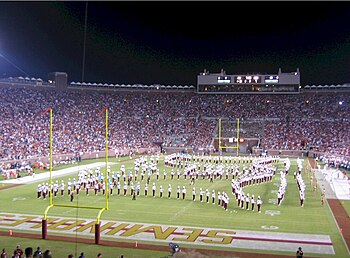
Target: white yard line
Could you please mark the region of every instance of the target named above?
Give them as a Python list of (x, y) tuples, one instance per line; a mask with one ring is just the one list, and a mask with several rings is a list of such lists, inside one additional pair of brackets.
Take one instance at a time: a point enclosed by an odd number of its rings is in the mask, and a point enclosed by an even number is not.
[(184, 214), (189, 207), (190, 206), (192, 206), (193, 202), (190, 202), (182, 208), (172, 216), (169, 220), (170, 221), (174, 221), (179, 215)]

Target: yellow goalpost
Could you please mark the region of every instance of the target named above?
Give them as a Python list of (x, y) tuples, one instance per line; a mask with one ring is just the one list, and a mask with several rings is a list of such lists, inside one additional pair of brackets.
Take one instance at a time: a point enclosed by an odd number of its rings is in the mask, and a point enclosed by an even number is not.
[(236, 120), (236, 140), (235, 138), (236, 145), (234, 146), (223, 146), (222, 143), (222, 118), (219, 118), (218, 125), (218, 145), (221, 152), (223, 148), (224, 149), (236, 149), (236, 153), (238, 157), (239, 152), (239, 148), (240, 132), (240, 122), (238, 117)]
[[(49, 204), (44, 213), (44, 216), (42, 220), (42, 239), (47, 239), (47, 216), (50, 209), (54, 207), (62, 207), (80, 209), (78, 208), (84, 209), (88, 209), (99, 210), (96, 218), (95, 231), (95, 244), (99, 244), (100, 240), (100, 218), (103, 212), (109, 209), (109, 189), (105, 193), (105, 207), (91, 206), (70, 205), (66, 204), (58, 204), (53, 202), (53, 195), (54, 194), (50, 193)], [(105, 175), (104, 177), (107, 182), (105, 182), (107, 188), (109, 188), (108, 182), (109, 177), (108, 172), (108, 109), (106, 106), (99, 114), (100, 117), (105, 112), (105, 149), (106, 147), (105, 154)], [(52, 135), (53, 109), (49, 107), (42, 115), (46, 114), (49, 110), (50, 118), (50, 158), (50, 166), (49, 164), (50, 178), (49, 180), (51, 188), (52, 184), (52, 163), (53, 165), (52, 157), (52, 153), (53, 133)], [(51, 189), (48, 190), (51, 191)]]

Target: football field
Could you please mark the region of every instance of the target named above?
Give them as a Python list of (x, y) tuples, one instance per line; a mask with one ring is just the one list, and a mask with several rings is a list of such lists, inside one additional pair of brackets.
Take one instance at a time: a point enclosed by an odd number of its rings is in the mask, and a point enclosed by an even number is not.
[[(276, 163), (277, 172), (271, 181), (244, 187), (244, 192), (256, 197), (260, 196), (263, 201), (261, 214), (253, 210), (238, 207), (237, 202), (231, 191), (231, 176), (218, 177), (212, 181), (199, 177), (192, 186), (189, 179), (182, 176), (178, 179), (176, 173), (171, 180), (171, 167), (164, 166), (164, 157), (161, 157), (157, 166), (160, 171), (158, 181), (155, 174), (151, 175), (148, 193), (145, 197), (144, 187), (147, 180), (140, 177), (133, 179), (133, 184), (140, 182), (140, 194), (133, 200), (129, 187), (125, 196), (122, 187), (119, 196), (115, 187), (113, 191), (113, 195), (109, 196), (109, 209), (103, 212), (101, 218), (101, 240), (131, 243), (135, 247), (144, 244), (167, 247), (169, 242), (175, 242), (184, 248), (205, 248), (203, 249), (286, 255), (294, 255), (297, 248), (302, 245), (306, 256), (323, 257), (350, 257), (332, 213), (327, 204), (321, 206), (321, 189), (314, 187), (316, 178), (312, 172), (303, 171), (302, 176), (306, 186), (304, 207), (300, 206), (299, 193), (296, 181), (292, 173), (297, 170), (295, 159), (291, 159), (291, 167), (288, 175), (285, 197), (281, 205), (277, 205), (277, 193), (280, 183), (280, 171), (284, 169), (283, 159)], [(2, 207), (0, 214), (0, 231), (5, 232), (9, 231), (41, 234), (41, 221), (50, 199), (37, 199), (37, 185), (48, 182), (47, 174), (37, 173), (34, 179), (21, 178), (21, 184), (6, 189), (7, 184), (0, 182), (3, 186), (0, 192)], [(98, 211), (90, 209), (81, 209), (58, 207), (53, 206), (48, 213), (48, 235), (90, 239), (93, 244), (94, 228)], [(96, 196), (91, 189), (88, 196), (82, 189), (72, 202), (66, 192), (63, 196), (53, 197), (53, 204), (104, 207), (106, 199), (101, 190)], [(79, 172), (87, 166), (104, 168), (103, 159), (87, 161), (79, 165), (56, 168), (53, 172), (53, 181), (65, 182), (78, 176)], [(134, 170), (134, 160), (128, 158), (116, 159), (110, 159), (111, 171), (118, 171), (124, 164), (126, 172)], [(213, 190), (217, 193), (226, 192), (230, 198), (227, 212), (218, 204), (216, 199), (213, 205), (211, 194)], [(199, 188), (210, 191), (209, 203), (204, 193), (203, 203), (199, 201)], [(176, 187), (187, 188), (184, 200), (181, 192), (179, 200), (176, 195)], [(169, 199), (167, 190), (170, 183), (173, 192)], [(157, 188), (153, 198), (151, 187), (154, 183)], [(192, 200), (193, 186), (196, 190), (196, 201)], [(165, 191), (161, 199), (159, 189), (161, 185)], [(241, 167), (249, 165), (240, 163)], [(304, 160), (304, 168), (308, 165)], [(124, 180), (120, 178), (123, 187)], [(69, 250), (62, 250), (66, 254)], [(148, 257), (155, 257), (154, 253)], [(166, 175), (164, 180), (164, 170)]]

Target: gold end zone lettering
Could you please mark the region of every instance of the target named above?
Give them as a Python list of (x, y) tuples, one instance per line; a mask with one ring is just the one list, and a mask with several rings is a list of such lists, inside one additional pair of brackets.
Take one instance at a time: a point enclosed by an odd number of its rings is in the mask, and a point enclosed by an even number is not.
[(90, 228), (90, 233), (94, 233), (95, 231), (95, 226), (96, 222), (89, 222), (88, 224), (81, 226), (76, 229), (76, 232), (82, 232)]
[[(64, 231), (69, 230), (86, 221), (84, 220), (78, 220), (66, 219), (62, 219), (62, 220), (48, 226), (48, 229), (53, 230), (59, 230)], [(63, 225), (66, 223), (71, 223), (67, 225)]]
[(120, 231), (121, 230), (127, 227), (129, 224), (125, 223), (122, 223), (120, 224), (115, 228), (107, 232), (106, 231), (106, 235), (114, 235)]
[[(95, 233), (95, 226), (96, 222), (90, 222), (87, 224), (82, 226), (78, 226), (78, 228), (74, 231), (78, 232), (82, 232), (86, 230), (90, 229), (89, 233)], [(100, 227), (100, 232), (104, 231), (108, 229), (117, 223), (113, 222), (107, 222), (107, 223)]]
[(196, 240), (203, 231), (202, 229), (183, 228), (183, 230), (187, 230), (192, 232), (182, 234), (185, 236), (189, 236), (186, 238), (179, 238), (177, 237), (173, 238), (173, 241), (182, 241), (191, 242), (195, 242)]
[(164, 231), (163, 231), (161, 226), (149, 226), (141, 229), (139, 229), (145, 225), (135, 225), (129, 229), (125, 232), (120, 235), (123, 236), (130, 236), (145, 232), (150, 231), (152, 231), (153, 232), (156, 239), (160, 239), (164, 240), (168, 238), (177, 228), (175, 227), (169, 227)]
[(162, 227), (160, 226), (150, 226), (148, 228), (153, 230), (155, 238), (158, 239), (164, 240), (168, 238), (177, 228), (175, 227), (169, 227), (164, 231), (162, 231)]
[(233, 237), (231, 236), (221, 236), (216, 234), (221, 233), (232, 235), (236, 234), (237, 233), (233, 231), (215, 230), (210, 230), (209, 232), (208, 230), (207, 237), (222, 239), (220, 240), (203, 239), (200, 241), (205, 243), (212, 244), (228, 244), (232, 243), (233, 239)]
[[(15, 216), (17, 215), (6, 214), (1, 215), (5, 217), (5, 218), (0, 219), (0, 226), (9, 226), (14, 227), (24, 223), (31, 220), (35, 219), (37, 217), (32, 216), (20, 215), (20, 217)], [(8, 222), (7, 223), (6, 218), (13, 218), (14, 221), (10, 222)], [(21, 219), (22, 218), (24, 219)]]
[(121, 234), (121, 236), (131, 236), (145, 231), (141, 230), (138, 230), (144, 225), (136, 224), (135, 225), (128, 229), (128, 230)]
[(102, 232), (109, 229), (117, 223), (113, 222), (107, 222), (107, 223), (100, 227), (100, 232)]
[[(55, 221), (60, 219), (54, 218), (48, 218), (47, 220), (47, 224), (49, 225), (53, 223)], [(42, 227), (42, 223), (41, 221), (39, 222), (35, 225), (30, 228), (40, 228)]]

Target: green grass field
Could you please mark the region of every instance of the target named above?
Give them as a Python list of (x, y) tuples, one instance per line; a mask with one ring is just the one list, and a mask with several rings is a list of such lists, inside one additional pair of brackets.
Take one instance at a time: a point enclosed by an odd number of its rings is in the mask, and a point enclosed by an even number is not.
[[(192, 188), (189, 184), (189, 180), (179, 179), (170, 180), (170, 168), (164, 166), (161, 159), (158, 167), (160, 171), (160, 181), (156, 180), (152, 174), (151, 183), (156, 182), (157, 188), (157, 198), (152, 198), (151, 196), (145, 197), (143, 192), (145, 180), (141, 184), (141, 194), (136, 200), (132, 202), (129, 189), (127, 196), (116, 196), (116, 188), (113, 196), (110, 196), (109, 209), (103, 213), (101, 219), (105, 220), (187, 226), (200, 227), (220, 228), (238, 230), (264, 231), (263, 226), (273, 226), (277, 228), (273, 232), (316, 234), (325, 234), (331, 237), (336, 254), (334, 257), (348, 257), (348, 253), (337, 227), (332, 214), (327, 206), (321, 206), (319, 188), (315, 193), (311, 188), (307, 174), (303, 172), (303, 178), (306, 184), (306, 198), (304, 207), (300, 207), (298, 189), (292, 173), (287, 176), (288, 183), (285, 199), (280, 207), (268, 200), (276, 200), (276, 191), (279, 186), (279, 173), (274, 177), (272, 181), (258, 185), (246, 187), (245, 192), (256, 196), (260, 195), (263, 201), (262, 213), (253, 212), (239, 209), (231, 193), (231, 179), (218, 179), (211, 183), (207, 180), (198, 179), (195, 183), (197, 193), (200, 188), (230, 193), (229, 213), (216, 205), (192, 201)], [(13, 188), (0, 190), (0, 199), (2, 206), (1, 212), (6, 213), (31, 214), (43, 216), (45, 210), (50, 201), (36, 198), (37, 183), (32, 184), (24, 185)], [(54, 251), (56, 257), (65, 257), (68, 252), (73, 252), (76, 247), (73, 243), (63, 244), (67, 247), (63, 250), (51, 242), (46, 243), (42, 240), (38, 243), (32, 244), (31, 240), (20, 239), (11, 241), (11, 237), (6, 241), (1, 238), (2, 247), (12, 251), (17, 242), (27, 243), (33, 246), (46, 246)], [(83, 209), (78, 210), (70, 208), (53, 207), (49, 212), (48, 217), (52, 216), (96, 219), (97, 210)], [(98, 206), (103, 207), (105, 203), (105, 197), (100, 194), (96, 196), (91, 193), (88, 197), (83, 190), (80, 195), (75, 198), (74, 203), (83, 206)], [(121, 163), (125, 165), (127, 170), (133, 168), (133, 160), (125, 158), (120, 160), (110, 158), (110, 162), (118, 162), (118, 164), (110, 166), (112, 171), (119, 170)], [(113, 252), (113, 248), (103, 247), (103, 252), (110, 253), (119, 253), (130, 254), (126, 257), (138, 257), (137, 250), (124, 250)], [(187, 186), (186, 200), (176, 200), (176, 187), (178, 186)], [(95, 255), (99, 247), (94, 245), (87, 245), (79, 244), (84, 251)], [(71, 205), (67, 196), (54, 198), (54, 204), (64, 204)], [(155, 252), (150, 254), (143, 253), (141, 257), (161, 257), (167, 253)], [(171, 200), (167, 199), (167, 187), (169, 183), (172, 185), (173, 191)], [(281, 215), (273, 216), (263, 212), (267, 210), (279, 210)], [(159, 185), (164, 187), (164, 198), (159, 198)], [(291, 172), (296, 171), (296, 162), (292, 160)], [(163, 181), (163, 169), (167, 170), (167, 179)], [(74, 174), (57, 179), (67, 181), (68, 177), (73, 178)], [(291, 255), (287, 252), (271, 252), (269, 253)], [(344, 202), (348, 212), (350, 207), (349, 202)], [(279, 170), (284, 166), (281, 161), (278, 165)], [(83, 163), (95, 162), (98, 160), (90, 160)], [(239, 251), (250, 251), (248, 250), (235, 249)], [(260, 253), (267, 253), (265, 250)]]
[(73, 254), (76, 258), (84, 251), (85, 257), (89, 257), (94, 258), (99, 252), (103, 254), (103, 257), (109, 258), (117, 258), (123, 255), (128, 258), (159, 257), (164, 257), (168, 255), (168, 252), (142, 250), (137, 248), (133, 249), (127, 248), (123, 248), (104, 246), (98, 246), (94, 244), (87, 244), (71, 242), (67, 242), (46, 240), (40, 240), (16, 237), (0, 236), (1, 248), (5, 248), (7, 253), (11, 255), (17, 244), (20, 244), (23, 249), (27, 247), (33, 247), (35, 252), (37, 246), (39, 246), (43, 252), (48, 249), (52, 251), (53, 257), (62, 258), (66, 258), (69, 254)]

